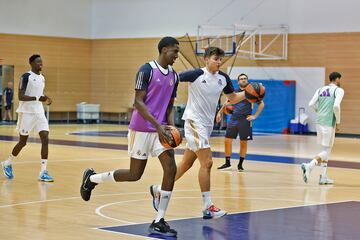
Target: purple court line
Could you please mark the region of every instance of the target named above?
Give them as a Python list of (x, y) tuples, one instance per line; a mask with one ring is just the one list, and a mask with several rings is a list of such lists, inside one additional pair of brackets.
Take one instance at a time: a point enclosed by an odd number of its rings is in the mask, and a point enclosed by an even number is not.
[[(184, 239), (204, 240), (213, 239), (219, 240), (232, 239), (251, 240), (258, 239), (270, 240), (277, 239), (285, 239), (300, 240), (307, 239), (311, 240), (326, 239), (338, 239), (347, 240), (358, 239), (359, 233), (359, 229), (355, 223), (359, 220), (360, 202), (356, 201), (342, 201), (340, 202), (328, 203), (300, 206), (234, 213), (229, 214), (220, 219), (210, 220), (204, 220), (200, 218), (175, 219), (169, 221), (170, 225), (179, 230), (177, 239), (181, 240)], [(163, 239), (176, 239), (173, 238), (150, 234), (147, 230), (149, 223), (134, 224), (96, 228), (105, 231), (130, 235), (136, 235), (140, 237), (149, 237)]]
[[(127, 145), (123, 144), (119, 144), (103, 143), (96, 142), (74, 141), (68, 140), (50, 139), (50, 144), (67, 146), (71, 146), (92, 148), (96, 148), (118, 150), (126, 150), (128, 149)], [(258, 154), (247, 154), (247, 158), (252, 161), (269, 162), (277, 163), (294, 164), (300, 164), (311, 160), (307, 158), (303, 158), (282, 156), (262, 155)], [(330, 167), (334, 167), (352, 169), (360, 169), (360, 162), (348, 162), (344, 161), (330, 160), (329, 165)], [(18, 141), (19, 137), (15, 136), (0, 136), (0, 141)], [(213, 151), (213, 157), (221, 158), (225, 158), (224, 152)], [(29, 137), (27, 142), (40, 143), (40, 138), (35, 138)], [(175, 153), (178, 155), (182, 155), (184, 153), (184, 149), (175, 149)], [(239, 159), (239, 153), (233, 153), (231, 157), (233, 159)]]
[[(128, 131), (81, 131), (79, 132), (73, 132), (69, 133), (69, 135), (88, 136), (98, 136), (117, 137), (127, 137)], [(219, 132), (215, 130), (215, 131), (212, 132), (211, 137), (223, 137), (225, 133), (223, 132)], [(263, 133), (259, 133), (255, 132), (254, 131), (253, 136), (270, 136), (275, 134)], [(183, 130), (179, 130), (183, 133), (181, 134), (184, 135)]]

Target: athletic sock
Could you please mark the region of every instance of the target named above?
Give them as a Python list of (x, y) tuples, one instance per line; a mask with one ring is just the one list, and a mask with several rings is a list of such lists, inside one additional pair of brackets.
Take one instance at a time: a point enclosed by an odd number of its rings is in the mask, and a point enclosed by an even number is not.
[(168, 205), (172, 192), (171, 191), (167, 191), (161, 190), (160, 200), (159, 204), (158, 211), (155, 221), (156, 223), (159, 222), (161, 218), (164, 218)]
[(12, 164), (12, 162), (15, 157), (15, 155), (14, 157), (11, 153), (6, 160), (4, 162), (4, 166), (8, 166)]
[(327, 175), (327, 163), (321, 163), (321, 167), (322, 167), (321, 173), (322, 177), (326, 177)]
[(47, 161), (49, 160), (45, 159), (41, 159), (41, 172), (43, 172), (47, 170)]
[(203, 201), (204, 203), (204, 207), (205, 209), (209, 208), (212, 204), (210, 193), (210, 191), (206, 192), (202, 192)]
[(243, 162), (245, 158), (244, 157), (240, 157), (238, 165), (239, 166), (243, 167), (242, 166)]
[(107, 172), (96, 174), (90, 176), (90, 181), (94, 183), (98, 183), (107, 182), (109, 181), (116, 182), (115, 178), (114, 180), (114, 171), (110, 171), (112, 172)]
[(230, 157), (225, 157), (226, 162), (225, 163), (226, 165), (230, 165)]

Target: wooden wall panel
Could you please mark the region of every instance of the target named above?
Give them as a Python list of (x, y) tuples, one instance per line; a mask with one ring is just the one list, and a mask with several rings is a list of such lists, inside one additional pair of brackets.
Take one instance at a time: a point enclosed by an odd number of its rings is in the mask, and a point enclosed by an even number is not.
[(142, 64), (151, 60), (157, 57), (157, 45), (158, 39), (121, 39), (117, 40), (93, 40), (92, 45), (93, 56), (92, 61), (92, 75), (91, 79), (92, 91), (92, 102), (96, 102), (101, 104), (101, 111), (108, 112), (118, 112), (120, 108), (128, 108), (132, 106), (133, 102), (134, 94), (135, 76), (139, 68)]
[(15, 95), (15, 107), (17, 107), (17, 90), (20, 76), (25, 72), (29, 71), (30, 67), (28, 63), (28, 59), (30, 55), (37, 53), (41, 55), (43, 60), (43, 73), (46, 79), (46, 93), (53, 98), (53, 104), (50, 111), (74, 111), (76, 108), (76, 103), (83, 101), (90, 101), (91, 97), (90, 71), (91, 55), (91, 40), (66, 38), (44, 37), (16, 35), (0, 34), (0, 58), (4, 59), (1, 65), (14, 65)]
[[(157, 58), (158, 54), (157, 49), (158, 38), (130, 39), (103, 39), (92, 40), (27, 36), (0, 34), (0, 58), (4, 59), (2, 64), (15, 65), (15, 83), (17, 87), (20, 74), (29, 70), (27, 59), (33, 53), (39, 53), (43, 56), (44, 64), (44, 74), (47, 80), (47, 91), (54, 99), (53, 111), (74, 111), (76, 103), (83, 101), (101, 104), (101, 112), (120, 112), (124, 111), (133, 105), (135, 75), (140, 66), (144, 63)], [(326, 67), (326, 75), (333, 71), (340, 71), (343, 75), (342, 86), (345, 90), (345, 96), (342, 106), (342, 132), (360, 134), (360, 129), (357, 125), (360, 120), (360, 83), (358, 79), (360, 75), (360, 33), (331, 33), (326, 34), (289, 34), (288, 61), (253, 61), (242, 59), (236, 59), (235, 66), (282, 66), (305, 67)], [(181, 83), (178, 92), (177, 104), (187, 103), (187, 84)], [(179, 72), (184, 71), (184, 67), (178, 59), (173, 67)], [(226, 71), (226, 67), (232, 62), (230, 61), (221, 69)]]
[[(238, 59), (235, 64), (237, 66), (266, 66), (270, 67), (275, 66), (312, 67), (326, 67), (326, 78), (332, 71), (338, 71), (343, 75), (341, 83), (345, 91), (345, 96), (342, 103), (342, 117), (341, 132), (346, 133), (353, 133), (360, 134), (360, 128), (357, 123), (360, 122), (360, 84), (359, 80), (360, 76), (360, 33), (329, 33), (325, 34), (293, 34), (289, 35), (289, 40), (288, 53), (289, 57), (287, 61), (253, 61)], [(328, 84), (328, 79), (323, 80)]]
[[(333, 71), (340, 71), (343, 75), (342, 86), (345, 90), (345, 97), (342, 106), (342, 132), (349, 133), (356, 133), (360, 134), (360, 129), (356, 123), (360, 121), (360, 114), (358, 114), (360, 107), (360, 84), (358, 80), (360, 73), (360, 33), (334, 33), (330, 34), (293, 34), (289, 35), (289, 57), (287, 61), (253, 61), (242, 59), (236, 59), (235, 66), (283, 66), (306, 67), (326, 67), (326, 75)], [(132, 106), (134, 80), (137, 69), (145, 62), (157, 57), (156, 45), (159, 39), (114, 39), (112, 40), (93, 40), (92, 45), (93, 54), (92, 65), (92, 101), (100, 101), (104, 110), (116, 112), (120, 108)], [(182, 83), (179, 88), (177, 102), (179, 104), (186, 103), (187, 95), (187, 85)], [(174, 66), (178, 72), (185, 70), (179, 59)], [(99, 78), (103, 79), (102, 87), (99, 88)], [(221, 68), (225, 71), (231, 60)], [(101, 67), (103, 74), (95, 74)], [(95, 89), (103, 89), (107, 89), (103, 91), (98, 91)], [(103, 63), (104, 68), (97, 63)], [(274, 51), (279, 51), (276, 47)]]

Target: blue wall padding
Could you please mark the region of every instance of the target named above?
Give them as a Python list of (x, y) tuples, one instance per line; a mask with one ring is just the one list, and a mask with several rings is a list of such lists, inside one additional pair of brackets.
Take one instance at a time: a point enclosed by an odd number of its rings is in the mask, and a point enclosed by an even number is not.
[[(290, 120), (295, 117), (296, 84), (296, 81), (292, 80), (251, 80), (250, 78), (249, 82), (256, 82), (261, 83), (265, 86), (266, 90), (266, 95), (264, 101), (265, 107), (260, 116), (253, 123), (253, 131), (262, 132), (285, 133), (288, 131), (288, 127)], [(238, 84), (236, 80), (232, 80), (235, 89), (239, 88)], [(254, 104), (253, 114), (256, 110), (258, 105)]]

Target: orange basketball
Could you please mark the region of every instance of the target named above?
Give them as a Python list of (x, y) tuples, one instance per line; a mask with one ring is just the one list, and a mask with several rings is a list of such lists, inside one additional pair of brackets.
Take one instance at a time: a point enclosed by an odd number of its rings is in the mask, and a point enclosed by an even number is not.
[(255, 82), (252, 82), (247, 85), (245, 89), (245, 96), (248, 101), (252, 103), (261, 102), (265, 96), (265, 89), (263, 85)]
[(223, 109), (223, 113), (229, 115), (227, 114), (232, 114), (234, 110), (234, 106), (232, 105), (228, 102), (227, 101), (224, 105)]
[(172, 126), (167, 126), (166, 132), (167, 132), (170, 137), (171, 135), (170, 139), (163, 137), (159, 137), (160, 143), (166, 148), (175, 148), (180, 145), (182, 141), (182, 137), (180, 132), (176, 127)]

